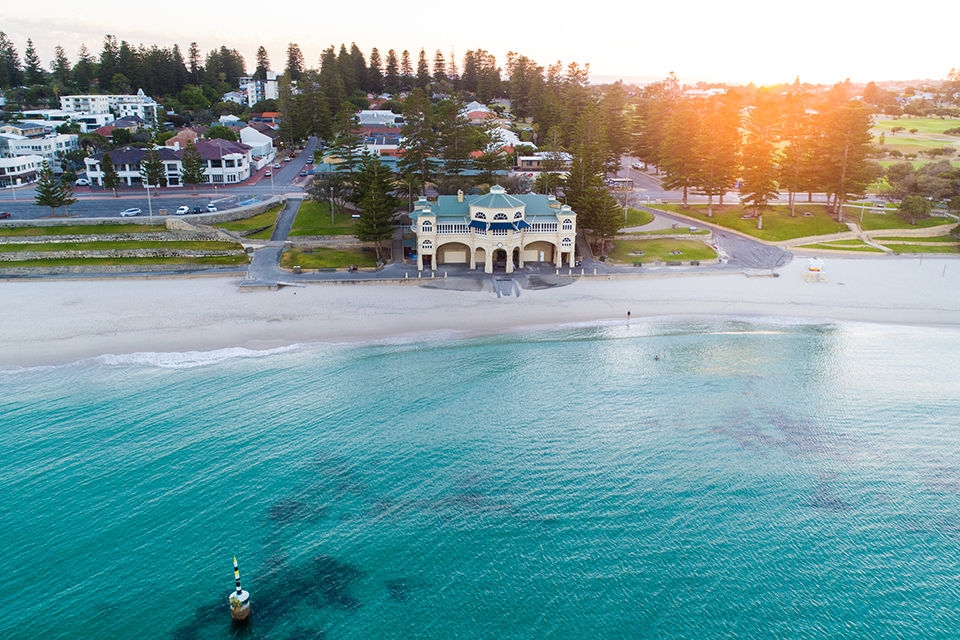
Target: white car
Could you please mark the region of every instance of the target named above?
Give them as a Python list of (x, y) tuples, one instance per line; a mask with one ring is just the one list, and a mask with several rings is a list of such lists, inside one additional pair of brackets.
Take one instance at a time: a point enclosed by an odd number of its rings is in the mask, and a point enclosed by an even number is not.
[(129, 208), (120, 212), (120, 217), (126, 217), (139, 216), (143, 211), (139, 208)]
[(218, 211), (217, 207), (212, 203), (208, 203), (206, 206), (206, 210), (209, 212), (214, 212)]
[(88, 186), (91, 184), (90, 183), (89, 179), (84, 178), (80, 178), (75, 181), (75, 185), (78, 186)]
[(178, 207), (176, 211), (176, 215), (183, 215), (189, 213), (189, 208), (187, 205), (183, 205)]

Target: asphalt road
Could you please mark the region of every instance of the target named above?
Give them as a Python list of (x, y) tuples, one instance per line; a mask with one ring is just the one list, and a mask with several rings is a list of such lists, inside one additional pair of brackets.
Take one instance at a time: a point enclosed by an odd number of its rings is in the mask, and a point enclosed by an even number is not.
[[(317, 139), (311, 139), (297, 157), (289, 162), (281, 162), (279, 170), (269, 166), (272, 176), (265, 176), (266, 168), (257, 172), (248, 180), (237, 185), (223, 187), (203, 186), (196, 189), (189, 187), (169, 187), (158, 190), (151, 190), (150, 199), (142, 187), (120, 188), (116, 197), (112, 191), (94, 187), (74, 187), (74, 194), (79, 201), (65, 211), (57, 210), (57, 216), (86, 217), (120, 217), (120, 212), (129, 208), (141, 208), (143, 217), (149, 217), (152, 208), (153, 215), (173, 215), (179, 206), (186, 205), (192, 210), (198, 206), (205, 210), (207, 204), (212, 202), (220, 211), (238, 206), (253, 199), (266, 199), (280, 193), (293, 194), (303, 194), (303, 184), (307, 179), (298, 175), (306, 166), (306, 160), (312, 156), (317, 146)], [(0, 211), (11, 212), (11, 219), (40, 219), (52, 216), (50, 208), (37, 206), (34, 201), (35, 194), (32, 185), (13, 190), (3, 190), (0, 194)]]

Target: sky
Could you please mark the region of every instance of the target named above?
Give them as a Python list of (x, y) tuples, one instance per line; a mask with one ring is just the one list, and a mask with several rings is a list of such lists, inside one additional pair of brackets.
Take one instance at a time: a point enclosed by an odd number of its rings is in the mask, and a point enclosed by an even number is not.
[(794, 3), (747, 0), (668, 0), (594, 4), (589, 2), (452, 3), (447, 0), (341, 2), (337, 0), (276, 5), (260, 2), (213, 3), (176, 0), (139, 6), (114, 0), (79, 3), (72, 0), (49, 0), (36, 12), (22, 3), (4, 2), (0, 10), (0, 28), (12, 40), (22, 57), (29, 37), (47, 69), (56, 44), (63, 46), (71, 62), (75, 62), (81, 43), (98, 56), (106, 33), (135, 45), (179, 46), (185, 54), (190, 43), (195, 41), (204, 53), (223, 45), (241, 52), (251, 73), (256, 64), (256, 49), (265, 46), (274, 70), (282, 71), (289, 42), (299, 45), (308, 68), (317, 68), (323, 49), (356, 43), (367, 59), (375, 46), (385, 60), (387, 50), (409, 50), (414, 65), (422, 48), (431, 64), (438, 49), (461, 66), (464, 52), (484, 48), (504, 67), (508, 51), (520, 53), (545, 67), (555, 62), (589, 64), (593, 81), (609, 81), (612, 77), (648, 83), (674, 72), (682, 84), (709, 82), (768, 85), (795, 81), (827, 85), (843, 81), (944, 80), (952, 68), (960, 68), (960, 54), (951, 31), (960, 19), (960, 1), (930, 0), (919, 5), (887, 0), (808, 0)]

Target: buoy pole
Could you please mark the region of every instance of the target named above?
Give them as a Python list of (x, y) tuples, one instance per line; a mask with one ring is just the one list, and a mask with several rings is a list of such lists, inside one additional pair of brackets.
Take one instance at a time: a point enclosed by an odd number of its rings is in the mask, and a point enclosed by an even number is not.
[(231, 617), (234, 621), (245, 622), (249, 619), (250, 612), (249, 593), (242, 589), (237, 559), (234, 556), (233, 561), (235, 580), (235, 591), (230, 593), (228, 600), (230, 604), (231, 613)]

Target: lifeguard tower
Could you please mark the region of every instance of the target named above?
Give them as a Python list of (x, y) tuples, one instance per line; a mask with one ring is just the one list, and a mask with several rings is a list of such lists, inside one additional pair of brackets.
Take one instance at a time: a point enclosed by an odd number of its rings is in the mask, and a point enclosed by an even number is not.
[(823, 273), (823, 260), (819, 258), (810, 258), (808, 261), (808, 269), (804, 276), (804, 280), (807, 282), (826, 282), (826, 279)]

